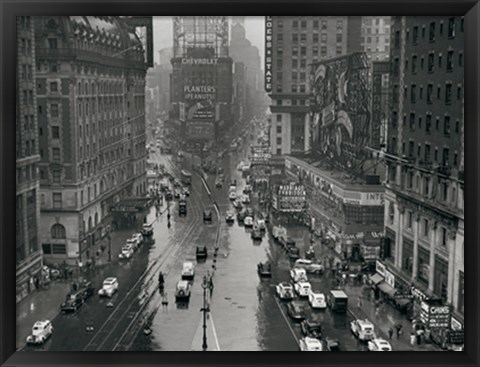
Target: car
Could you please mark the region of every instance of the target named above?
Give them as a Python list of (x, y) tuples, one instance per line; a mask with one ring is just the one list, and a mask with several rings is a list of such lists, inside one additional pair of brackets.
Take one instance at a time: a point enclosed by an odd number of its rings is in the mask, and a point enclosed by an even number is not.
[(253, 230), (251, 234), (251, 238), (254, 240), (259, 240), (261, 241), (263, 237), (263, 233), (257, 228)]
[(253, 220), (254, 218), (254, 212), (252, 208), (248, 207), (246, 209), (246, 215), (252, 217)]
[(186, 197), (190, 196), (190, 192), (189, 188), (185, 187), (183, 189), (183, 195), (188, 196)]
[(235, 191), (230, 191), (229, 194), (229, 198), (230, 200), (234, 200), (238, 197), (237, 196)]
[(362, 341), (366, 341), (373, 340), (375, 337), (374, 331), (374, 327), (373, 323), (366, 319), (365, 320), (357, 319), (350, 323), (351, 332), (360, 340)]
[(233, 223), (235, 219), (234, 213), (231, 211), (227, 211), (225, 217), (226, 222), (229, 223)]
[(296, 293), (301, 297), (308, 297), (312, 289), (311, 285), (309, 282), (299, 281), (294, 284), (294, 288)]
[(138, 246), (138, 242), (137, 240), (133, 238), (130, 238), (126, 240), (126, 244), (123, 246), (130, 246), (134, 252), (136, 250)]
[(263, 212), (260, 214), (260, 218), (263, 219), (266, 224), (269, 223), (269, 217), (267, 213)]
[(327, 307), (326, 298), (325, 294), (312, 291), (311, 291), (308, 296), (308, 300), (310, 305), (313, 309), (324, 309)]
[(313, 319), (308, 318), (302, 321), (300, 326), (302, 331), (303, 335), (312, 337), (316, 338), (320, 338), (322, 335), (322, 328), (321, 323)]
[(336, 339), (328, 338), (328, 337), (323, 339), (324, 350), (329, 351), (336, 352), (340, 351), (340, 344), (338, 340)]
[(381, 338), (376, 338), (374, 339), (369, 341), (368, 344), (368, 350), (371, 351), (392, 351), (392, 348), (389, 342)]
[(253, 227), (254, 222), (252, 217), (247, 215), (244, 219), (244, 226), (247, 227)]
[(181, 184), (180, 180), (176, 179), (174, 179), (173, 183), (175, 188), (176, 187), (180, 187), (181, 185)]
[(108, 277), (103, 281), (102, 288), (97, 293), (101, 296), (112, 297), (114, 293), (118, 291), (119, 284), (117, 278), (113, 277)]
[(190, 282), (189, 282), (185, 280), (180, 280), (177, 284), (176, 286), (175, 297), (176, 302), (188, 302), (190, 298), (191, 292), (191, 287)]
[(277, 285), (276, 286), (276, 293), (278, 297), (282, 300), (289, 300), (293, 299), (294, 294), (293, 290), (293, 286), (290, 283), (286, 282), (282, 282)]
[(88, 297), (92, 295), (94, 291), (94, 287), (93, 287), (91, 282), (82, 282), (76, 290), (71, 292), (67, 294), (65, 301), (61, 304), (61, 308), (62, 312), (74, 311), (78, 308), (85, 302)]
[(305, 319), (305, 311), (301, 302), (297, 301), (291, 301), (287, 306), (287, 312), (288, 314), (293, 320), (298, 321)]
[(213, 215), (211, 210), (209, 209), (205, 209), (203, 213), (203, 219), (204, 221), (208, 221), (211, 222), (213, 218)]
[(293, 246), (289, 246), (291, 247), (287, 247), (287, 251), (288, 257), (290, 260), (295, 260), (299, 258), (300, 256), (300, 251), (297, 247)]
[(268, 261), (264, 263), (261, 263), (261, 262), (257, 264), (257, 271), (260, 277), (270, 277), (272, 276), (271, 267), (271, 263)]
[(223, 181), (217, 178), (215, 181), (215, 186), (218, 188), (222, 188), (223, 184)]
[(299, 259), (295, 261), (295, 267), (297, 267), (302, 268), (306, 270), (306, 272), (311, 273), (322, 274), (324, 271), (324, 266), (321, 264), (315, 263), (314, 261), (306, 259)]
[(174, 200), (173, 199), (173, 195), (171, 191), (166, 191), (165, 195), (165, 199), (168, 201)]
[(174, 191), (174, 198), (179, 199), (181, 195), (181, 191), (177, 189), (175, 190)]
[(206, 246), (196, 246), (196, 258), (199, 259), (206, 259), (208, 255), (207, 248)]
[(53, 333), (53, 326), (49, 320), (42, 320), (34, 323), (31, 335), (27, 336), (26, 340), (28, 344), (38, 344), (36, 345), (43, 344)]
[(236, 199), (235, 201), (234, 199), (233, 205), (235, 209), (241, 209), (243, 206), (241, 200)]
[(149, 236), (153, 235), (153, 225), (151, 224), (146, 223), (144, 224), (143, 225), (142, 230), (141, 232), (143, 236)]
[(291, 268), (290, 275), (291, 279), (295, 282), (299, 282), (304, 281), (304, 282), (308, 281), (308, 278), (305, 270), (301, 268), (295, 267), (292, 270)]
[(252, 189), (251, 185), (247, 184), (246, 184), (243, 190), (244, 195), (245, 194), (247, 194), (251, 193)]
[(140, 233), (135, 233), (132, 235), (132, 239), (136, 242), (136, 247), (133, 249), (137, 249), (143, 242), (143, 235)]
[(248, 204), (250, 203), (250, 199), (249, 195), (243, 195), (241, 200), (243, 204)]
[(266, 229), (266, 224), (264, 219), (257, 218), (256, 223), (255, 223), (258, 229), (262, 231), (265, 231)]
[(237, 220), (240, 222), (244, 222), (244, 220), (246, 217), (246, 213), (245, 211), (241, 211), (237, 213)]
[(193, 279), (195, 274), (195, 268), (193, 262), (187, 261), (189, 262), (184, 262), (183, 264), (181, 276), (182, 280), (189, 279)]
[(132, 245), (131, 244), (127, 244), (123, 246), (119, 255), (117, 256), (121, 259), (128, 259), (132, 258), (134, 253), (134, 249)]

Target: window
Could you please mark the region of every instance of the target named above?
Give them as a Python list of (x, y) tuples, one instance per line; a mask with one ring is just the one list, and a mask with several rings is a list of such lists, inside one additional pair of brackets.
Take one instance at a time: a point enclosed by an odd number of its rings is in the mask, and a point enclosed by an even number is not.
[(282, 138), (281, 137), (277, 137), (276, 143), (278, 144), (276, 145), (281, 145), (282, 143)]
[(441, 68), (442, 66), (442, 56), (441, 52), (438, 56), (438, 67)]
[(319, 29), (319, 22), (318, 20), (314, 20), (313, 23), (313, 28), (315, 29)]
[(406, 210), (406, 216), (405, 220), (406, 220), (405, 224), (406, 228), (411, 229), (412, 227), (412, 212), (408, 210), (407, 212)]
[(444, 134), (445, 136), (449, 136), (450, 134), (450, 116), (445, 116), (444, 119)]
[(57, 39), (55, 38), (49, 38), (48, 40), (48, 44), (50, 49), (57, 49)]
[(281, 155), (282, 153), (282, 152), (281, 148), (278, 148), (276, 152), (277, 155)]
[(442, 164), (443, 166), (447, 166), (449, 161), (449, 148), (445, 148), (443, 149)]
[(53, 200), (53, 208), (58, 209), (62, 208), (62, 194), (60, 193), (54, 193), (52, 194)]
[(342, 42), (342, 34), (336, 34), (336, 42)]
[(60, 161), (60, 148), (52, 148), (52, 160), (55, 161)]
[(52, 126), (52, 138), (55, 139), (59, 139), (60, 137), (59, 131), (59, 127), (57, 126)]
[(337, 31), (338, 30), (342, 30), (343, 28), (343, 22), (342, 20), (338, 20), (336, 24)]
[(451, 104), (452, 96), (452, 85), (453, 84), (450, 83), (446, 84), (445, 95), (445, 103), (446, 105), (450, 105)]
[(277, 134), (281, 134), (282, 132), (282, 126), (281, 125), (277, 125), (277, 129), (276, 130)]
[(301, 84), (300, 87), (300, 93), (305, 93), (306, 91), (306, 86), (305, 84)]
[(447, 229), (445, 227), (441, 227), (441, 245), (444, 247), (448, 246), (447, 245), (447, 244), (448, 236), (447, 238), (448, 233)]
[(319, 35), (318, 33), (314, 33), (313, 36), (313, 41), (314, 43), (318, 43), (319, 41)]
[(428, 58), (428, 72), (431, 73), (433, 72), (434, 66), (434, 53), (429, 53)]
[(439, 85), (437, 88), (437, 99), (440, 99), (441, 97), (441, 88)]
[(407, 273), (411, 274), (413, 270), (413, 250), (414, 246), (412, 241), (404, 237), (403, 238), (403, 243), (402, 264), (402, 269), (406, 271)]
[(414, 75), (417, 71), (417, 57), (418, 56), (414, 55), (412, 57), (412, 72)]
[[(427, 162), (427, 164), (430, 160), (431, 148), (430, 144), (425, 144), (425, 150), (424, 154), (425, 162)], [(427, 179), (428, 181), (428, 178)]]
[(440, 121), (438, 116), (436, 119), (436, 128), (437, 132), (439, 129), (439, 125)]
[(438, 148), (435, 148), (434, 159), (435, 162), (439, 161), (438, 160)]
[(455, 37), (455, 19), (454, 17), (450, 17), (448, 23), (448, 37), (451, 38)]
[(306, 20), (302, 20), (301, 23), (301, 28), (304, 29), (307, 27), (307, 22)]
[(463, 67), (463, 53), (459, 53), (458, 61), (458, 65), (461, 67)]
[(447, 71), (452, 71), (453, 67), (453, 59), (454, 51), (448, 51), (447, 56), (447, 62), (446, 60), (447, 66), (446, 64)]
[(400, 31), (396, 31), (394, 37), (394, 46), (396, 49), (400, 48)]
[(66, 254), (66, 245), (64, 244), (52, 244), (52, 254)]
[(276, 116), (276, 120), (277, 122), (281, 122), (282, 120), (282, 115), (281, 114), (277, 114)]
[(43, 255), (44, 254), (49, 254), (53, 253), (51, 251), (51, 245), (49, 244), (42, 244)]
[(50, 91), (53, 92), (58, 92), (58, 86), (57, 82), (51, 82), (50, 85)]
[(455, 124), (455, 132), (458, 133), (460, 132), (460, 122), (457, 120)]
[[(425, 177), (424, 182), (424, 187), (423, 194), (428, 197), (429, 193), (429, 187), (430, 181), (428, 177)], [(428, 232), (426, 236), (428, 237)]]
[(457, 98), (459, 101), (462, 97), (462, 89), (461, 85), (458, 85), (457, 88)]
[(298, 21), (296, 20), (294, 20), (292, 24), (293, 28), (298, 28)]
[(424, 219), (423, 222), (423, 237), (428, 238), (429, 236), (429, 223), (427, 219)]
[(298, 34), (294, 33), (293, 35), (292, 33), (292, 42), (298, 42)]
[(307, 40), (307, 35), (306, 33), (302, 33), (301, 36), (300, 40), (302, 41), (300, 42), (306, 42)]
[(60, 183), (61, 181), (61, 171), (58, 169), (52, 169), (52, 179), (53, 183)]
[(417, 277), (424, 285), (428, 285), (429, 279), (429, 272), (430, 268), (429, 264), (430, 260), (430, 252), (427, 250), (419, 246), (418, 251), (418, 262)]
[(414, 45), (417, 44), (418, 40), (418, 26), (416, 26), (413, 28), (412, 41), (412, 42)]
[(415, 103), (416, 101), (416, 86), (417, 85), (413, 84), (411, 86), (411, 96), (410, 94), (411, 103)]
[(59, 115), (59, 113), (58, 104), (52, 104), (51, 107), (50, 114), (51, 112), (51, 117), (58, 117)]
[(54, 224), (51, 228), (51, 237), (54, 239), (65, 239), (66, 237), (66, 231), (64, 226), (60, 224), (56, 223), (58, 224)]
[(322, 42), (326, 42), (327, 40), (327, 34), (323, 33), (321, 35), (321, 40)]
[(431, 42), (435, 41), (435, 22), (431, 22), (430, 24), (429, 35), (429, 41)]
[(414, 113), (410, 113), (410, 129), (413, 130), (415, 129), (415, 115)]

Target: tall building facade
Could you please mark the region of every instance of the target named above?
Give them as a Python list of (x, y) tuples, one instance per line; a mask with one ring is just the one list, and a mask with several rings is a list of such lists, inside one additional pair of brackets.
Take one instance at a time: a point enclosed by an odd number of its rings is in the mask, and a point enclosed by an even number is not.
[(347, 17), (269, 16), (265, 20), (266, 27), (265, 38), (265, 88), (271, 99), (271, 140), (272, 154), (300, 154), (310, 150), (309, 119), (309, 105), (310, 93), (309, 84), (310, 64), (361, 50), (360, 42), (361, 28), (361, 17)]
[(186, 145), (187, 150), (199, 149), (206, 144), (212, 144), (216, 139), (220, 139), (232, 122), (232, 110), (231, 112), (233, 63), (229, 55), (229, 42), (228, 19), (222, 16), (189, 16), (185, 17), (174, 17), (174, 52), (172, 60), (171, 99), (170, 119), (176, 122)]
[(463, 328), (464, 298), (463, 294), (464, 274), (464, 132), (463, 99), (464, 80), (463, 53), (464, 44), (463, 17), (394, 17), (392, 22), (391, 79), (391, 116), (388, 132), (388, 139), (386, 160), (388, 169), (385, 198), (385, 245), (383, 250), (384, 266), (395, 275), (395, 287), (411, 289), (417, 299), (439, 299), (452, 308), (451, 328)]
[(391, 17), (385, 16), (362, 16), (361, 37), (361, 45), (364, 52), (366, 52), (370, 61), (385, 61), (389, 59), (390, 53), (390, 43)]
[(36, 85), (35, 50), (35, 36), (33, 19), (29, 16), (18, 16), (17, 21), (17, 55), (16, 104), (16, 250), (16, 301), (19, 302), (35, 289), (42, 276), (42, 253), (39, 244), (39, 223), (40, 209), (38, 203), (39, 186), (38, 165), (40, 158), (38, 146), (37, 106)]
[(123, 199), (143, 197), (146, 192), (145, 79), (147, 65), (142, 42), (127, 24), (127, 20), (116, 17), (73, 16), (69, 17), (43, 17), (35, 18), (38, 114), (40, 157), (39, 169), (41, 192), (40, 196), (41, 218), (40, 238), (45, 259), (81, 265), (92, 259), (99, 248), (99, 242), (107, 236), (112, 222), (117, 223), (126, 212), (119, 215), (112, 213), (112, 207), (121, 204)]

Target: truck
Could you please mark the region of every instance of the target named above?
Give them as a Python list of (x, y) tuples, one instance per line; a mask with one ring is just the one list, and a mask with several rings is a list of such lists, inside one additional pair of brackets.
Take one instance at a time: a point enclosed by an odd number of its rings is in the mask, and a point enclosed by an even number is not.
[(346, 313), (348, 308), (348, 297), (344, 291), (340, 290), (331, 290), (327, 297), (327, 304), (330, 309), (334, 312), (342, 313)]

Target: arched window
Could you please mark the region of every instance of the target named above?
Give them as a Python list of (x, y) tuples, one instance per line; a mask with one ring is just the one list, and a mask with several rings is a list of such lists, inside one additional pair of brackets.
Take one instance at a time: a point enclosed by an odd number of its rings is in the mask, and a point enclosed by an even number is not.
[(90, 216), (88, 220), (88, 231), (91, 231), (92, 227), (92, 217)]
[(98, 213), (95, 213), (95, 221), (94, 222), (96, 227), (98, 224)]
[(65, 239), (66, 237), (66, 231), (64, 226), (60, 224), (54, 224), (51, 228), (51, 237), (54, 239)]

